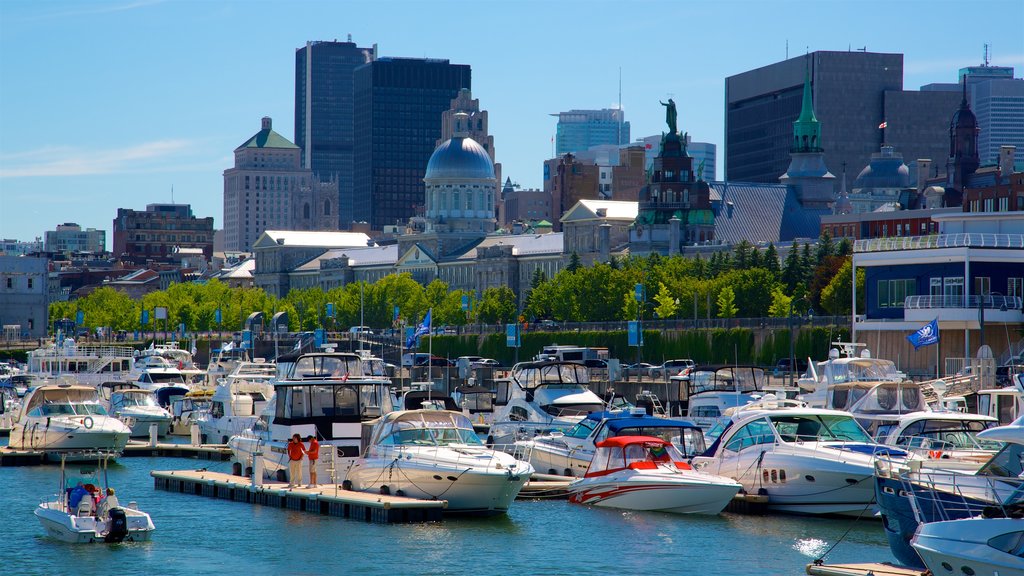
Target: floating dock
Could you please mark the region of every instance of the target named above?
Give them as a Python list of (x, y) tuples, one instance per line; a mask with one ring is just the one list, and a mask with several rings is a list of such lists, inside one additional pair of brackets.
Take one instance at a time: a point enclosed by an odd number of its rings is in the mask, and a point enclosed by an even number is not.
[(809, 564), (806, 568), (806, 574), (813, 576), (925, 576), (923, 571), (881, 563), (863, 563), (859, 564)]
[[(231, 450), (226, 445), (220, 444), (197, 445), (185, 444), (161, 443), (154, 445), (144, 442), (130, 441), (120, 457), (176, 457), (218, 461), (226, 461), (231, 459)], [(47, 462), (46, 452), (37, 450), (22, 450), (14, 449), (3, 445), (0, 449), (0, 467), (29, 466), (41, 465)]]
[(18, 450), (4, 446), (0, 448), (0, 467), (33, 466), (40, 465), (45, 462), (45, 455), (43, 452), (28, 450)]
[(441, 521), (447, 502), (442, 500), (421, 500), (404, 497), (342, 490), (339, 485), (325, 485), (315, 488), (288, 489), (284, 483), (265, 482), (262, 486), (254, 486), (248, 478), (222, 473), (199, 470), (195, 471), (151, 471), (156, 489), (177, 493), (196, 495), (307, 512), (314, 514), (347, 518), (366, 522), (399, 523)]
[(523, 487), (517, 497), (519, 499), (565, 499), (569, 498), (568, 485), (577, 478), (566, 476), (552, 475), (535, 473)]
[(763, 515), (767, 513), (768, 499), (767, 495), (750, 494), (741, 491), (735, 495), (724, 510), (734, 513), (756, 515)]

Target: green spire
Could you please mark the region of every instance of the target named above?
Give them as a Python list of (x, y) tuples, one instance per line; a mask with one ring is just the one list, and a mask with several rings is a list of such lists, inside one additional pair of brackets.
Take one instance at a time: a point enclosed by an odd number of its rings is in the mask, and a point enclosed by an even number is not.
[(802, 108), (799, 117), (794, 123), (794, 138), (792, 152), (821, 152), (820, 137), (820, 124), (814, 115), (809, 69), (805, 74), (805, 80), (803, 90)]

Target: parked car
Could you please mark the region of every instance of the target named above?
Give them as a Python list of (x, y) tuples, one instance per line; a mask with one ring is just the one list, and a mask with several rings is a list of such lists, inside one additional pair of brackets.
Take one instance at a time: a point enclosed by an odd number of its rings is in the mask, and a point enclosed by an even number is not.
[(373, 330), (366, 326), (353, 326), (349, 328), (349, 333), (354, 335), (373, 336), (374, 334)]
[(695, 366), (695, 362), (691, 359), (674, 359), (665, 361), (662, 365), (651, 368), (650, 373), (651, 377), (657, 379), (667, 379), (678, 374), (683, 371), (691, 369)]
[(655, 366), (651, 364), (642, 362), (640, 363), (628, 364), (623, 367), (623, 374), (626, 376), (649, 376), (651, 369), (655, 368)]
[(480, 360), (473, 363), (472, 366), (475, 367), (479, 366), (482, 367), (488, 367), (495, 368), (501, 366), (500, 362), (494, 359), (488, 358), (484, 358)]
[(607, 361), (600, 359), (586, 359), (582, 362), (589, 368), (607, 369), (608, 365)]
[(544, 319), (539, 322), (538, 325), (542, 330), (554, 331), (559, 329), (558, 323), (552, 320), (548, 319)]

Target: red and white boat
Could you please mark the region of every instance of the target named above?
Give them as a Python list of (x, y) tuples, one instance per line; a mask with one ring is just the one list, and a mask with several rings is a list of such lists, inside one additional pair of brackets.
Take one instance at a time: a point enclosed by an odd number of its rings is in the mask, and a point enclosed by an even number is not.
[(672, 444), (662, 439), (644, 436), (615, 436), (596, 444), (596, 453), (584, 477), (569, 484), (570, 502), (621, 509), (678, 513), (719, 514), (742, 487), (731, 479), (695, 471)]

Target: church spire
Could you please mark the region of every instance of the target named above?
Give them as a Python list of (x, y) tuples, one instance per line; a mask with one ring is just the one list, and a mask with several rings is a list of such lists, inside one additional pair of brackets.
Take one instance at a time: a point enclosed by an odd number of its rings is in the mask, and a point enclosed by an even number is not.
[(820, 123), (814, 115), (809, 67), (805, 73), (805, 80), (803, 88), (802, 108), (799, 117), (794, 123), (794, 136), (792, 152), (821, 152), (820, 137)]

